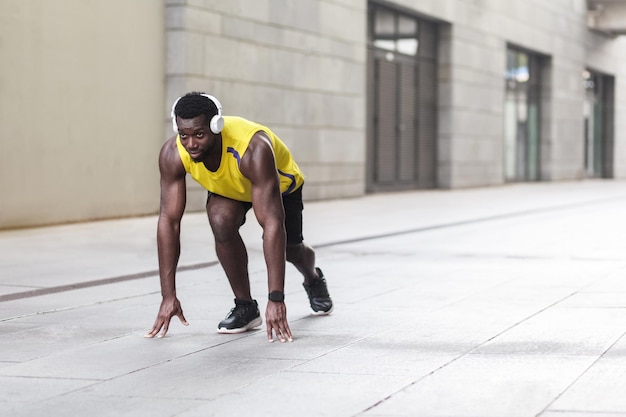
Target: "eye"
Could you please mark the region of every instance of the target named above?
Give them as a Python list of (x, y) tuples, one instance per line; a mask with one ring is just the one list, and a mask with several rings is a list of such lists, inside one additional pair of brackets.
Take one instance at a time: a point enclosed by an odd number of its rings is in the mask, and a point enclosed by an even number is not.
[(202, 138), (204, 136), (204, 132), (198, 132), (197, 134), (196, 132), (196, 137), (198, 138)]
[(183, 133), (179, 133), (179, 137), (182, 139), (188, 138), (187, 137), (187, 135)]

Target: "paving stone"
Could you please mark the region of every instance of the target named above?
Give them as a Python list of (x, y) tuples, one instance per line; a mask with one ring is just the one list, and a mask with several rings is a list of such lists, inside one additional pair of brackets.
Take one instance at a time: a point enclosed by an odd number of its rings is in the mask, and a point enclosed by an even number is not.
[[(233, 306), (233, 296), (223, 270), (216, 262), (211, 232), (204, 213), (187, 213), (184, 219), (182, 265), (197, 265), (178, 274), (177, 291), (190, 326), (182, 326), (175, 317), (164, 340), (143, 338), (155, 319), (161, 299), (157, 275), (33, 296), (0, 303), (0, 415), (36, 417), (54, 415), (128, 416), (334, 416), (557, 417), (626, 415), (626, 362), (626, 262), (623, 239), (626, 222), (626, 181), (613, 181), (519, 184), (481, 189), (395, 193), (305, 204), (305, 236), (316, 248), (317, 262), (325, 272), (336, 309), (331, 316), (312, 317), (300, 274), (288, 265), (285, 288), (294, 343), (267, 343), (265, 327), (239, 335), (219, 335), (215, 327)], [(0, 233), (0, 297), (34, 287), (51, 288), (156, 270), (155, 216)], [(251, 212), (241, 232), (249, 247), (251, 287), (263, 316), (267, 301), (267, 281), (260, 229)], [(32, 253), (42, 253), (33, 263)]]
[(180, 414), (181, 417), (206, 416), (239, 416), (251, 413), (260, 417), (265, 416), (269, 417), (278, 415), (293, 416), (350, 416), (357, 415), (369, 407), (380, 398), (384, 398), (410, 383), (410, 378), (400, 376), (368, 375), (353, 375), (313, 372), (304, 372), (290, 371), (274, 375), (216, 399), (209, 404), (203, 405)]
[[(142, 398), (130, 397), (126, 395), (113, 397), (97, 397), (87, 390), (83, 392), (73, 392), (38, 402), (14, 405), (6, 409), (7, 413), (2, 415), (10, 415), (14, 417), (38, 417), (63, 416), (118, 417), (170, 417), (186, 410), (196, 408), (204, 402), (196, 400), (177, 400), (152, 398), (149, 402)], [(0, 411), (2, 411), (2, 403), (0, 403)]]
[(33, 378), (0, 376), (0, 390), (2, 393), (2, 399), (0, 399), (0, 415), (19, 415), (22, 409), (30, 404), (37, 403), (69, 393), (78, 389), (90, 386), (98, 382), (97, 380), (54, 378)]
[(622, 356), (614, 356), (601, 359), (586, 372), (548, 408), (553, 412), (575, 410), (581, 414), (594, 413), (626, 413), (626, 398), (624, 394), (626, 387), (626, 359)]
[(473, 416), (493, 417), (536, 416), (561, 393), (593, 363), (594, 357), (557, 355), (553, 356), (539, 355), (526, 356), (518, 355), (479, 355), (471, 354), (461, 358), (449, 365), (394, 394), (363, 414), (363, 416)]

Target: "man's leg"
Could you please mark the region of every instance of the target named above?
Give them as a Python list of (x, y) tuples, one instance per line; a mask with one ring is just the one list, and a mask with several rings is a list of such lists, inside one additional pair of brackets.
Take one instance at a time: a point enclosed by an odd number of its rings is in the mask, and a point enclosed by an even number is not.
[(304, 281), (303, 285), (307, 293), (313, 314), (318, 315), (330, 314), (333, 310), (333, 303), (328, 291), (327, 284), (323, 274), (321, 270), (315, 266), (315, 251), (309, 246), (301, 242), (299, 244), (287, 244), (287, 260), (291, 263), (301, 272), (304, 277)]
[(262, 321), (257, 303), (251, 296), (248, 269), (248, 260), (247, 251), (239, 232), (240, 226), (244, 223), (246, 213), (249, 207), (246, 203), (236, 201), (214, 194), (210, 194), (206, 206), (209, 221), (214, 234), (217, 256), (226, 274), (235, 297), (235, 306), (230, 312), (225, 319), (218, 324), (218, 333), (241, 333), (261, 325)]
[(304, 277), (304, 283), (308, 285), (319, 276), (315, 270), (315, 251), (310, 247), (302, 242), (295, 244), (287, 244), (286, 257), (287, 261), (293, 264)]
[(212, 193), (208, 199), (206, 208), (209, 220), (214, 236), (217, 256), (224, 270), (236, 299), (252, 301), (248, 272), (248, 257), (246, 248), (238, 230), (244, 222), (247, 209), (241, 202), (229, 199)]
[(302, 199), (302, 187), (291, 194), (283, 196), (283, 204), (285, 211), (285, 225), (287, 237), (286, 254), (287, 261), (293, 264), (304, 277), (304, 281), (303, 285), (307, 293), (314, 314), (319, 315), (332, 313), (333, 307), (333, 303), (328, 292), (326, 281), (321, 270), (315, 266), (316, 259), (314, 250), (303, 242), (302, 227), (302, 212), (303, 208)]

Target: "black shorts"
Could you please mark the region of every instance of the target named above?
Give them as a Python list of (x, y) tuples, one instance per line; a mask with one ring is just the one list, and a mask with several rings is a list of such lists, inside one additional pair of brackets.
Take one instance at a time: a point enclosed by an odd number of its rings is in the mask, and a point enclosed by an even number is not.
[[(303, 208), (302, 195), (302, 186), (291, 193), (282, 196), (284, 210), (285, 212), (285, 224), (287, 244), (291, 245), (301, 243), (303, 240), (303, 236), (302, 232), (303, 228), (302, 215)], [(249, 202), (241, 202), (245, 209), (246, 214), (253, 204)], [(212, 193), (208, 191), (207, 203)], [(246, 219), (245, 214), (241, 225), (245, 223)]]

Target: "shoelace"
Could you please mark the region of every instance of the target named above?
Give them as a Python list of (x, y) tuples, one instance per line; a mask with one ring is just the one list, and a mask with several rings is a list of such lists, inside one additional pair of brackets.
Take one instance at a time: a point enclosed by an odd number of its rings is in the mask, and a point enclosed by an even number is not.
[(245, 315), (249, 306), (234, 306), (230, 311), (226, 318), (233, 316), (240, 317)]
[(315, 280), (308, 286), (312, 297), (319, 298), (325, 298), (329, 297), (328, 291), (327, 290), (323, 284), (324, 284), (324, 282), (323, 278), (319, 278)]

